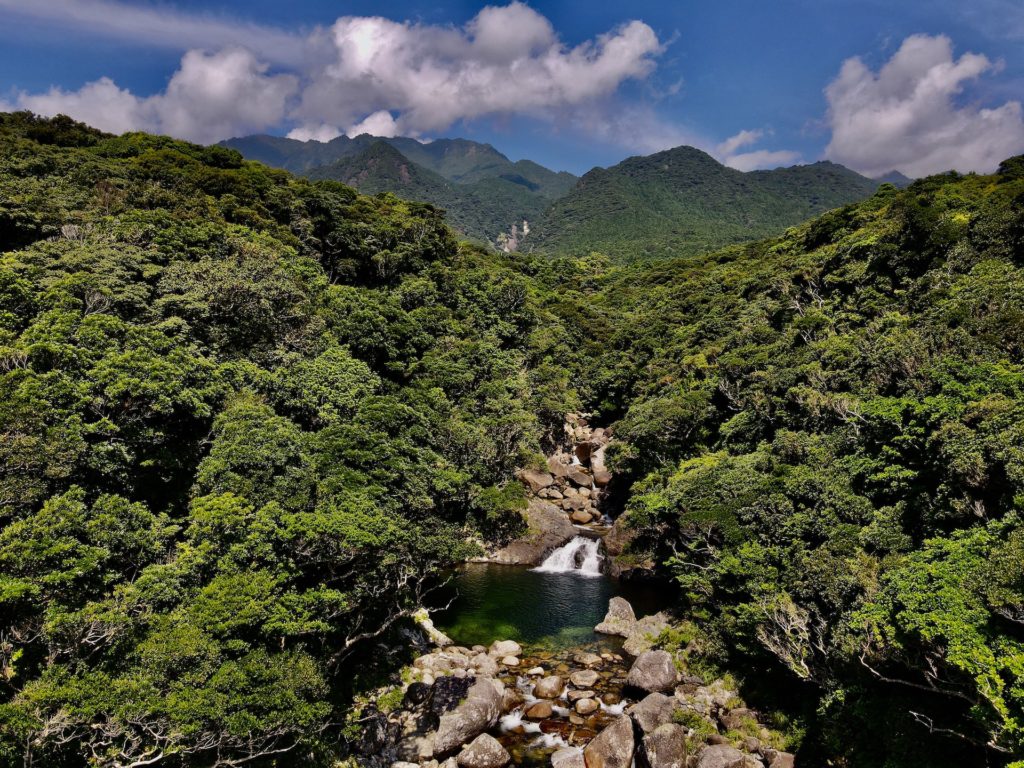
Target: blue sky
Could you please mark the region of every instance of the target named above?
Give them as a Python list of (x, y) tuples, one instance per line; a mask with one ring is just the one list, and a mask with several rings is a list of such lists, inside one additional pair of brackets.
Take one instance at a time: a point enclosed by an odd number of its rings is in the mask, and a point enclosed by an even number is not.
[[(0, 0), (0, 106), (62, 111), (109, 130), (153, 129), (204, 142), (256, 131), (320, 138), (361, 130), (432, 137), (456, 135), (492, 143), (506, 154), (577, 172), (682, 143), (695, 144), (740, 169), (832, 159), (871, 174), (897, 167), (913, 176), (948, 169), (988, 171), (1002, 157), (1024, 151), (1024, 0), (888, 0), (737, 0), (674, 2), (534, 2), (529, 4), (332, 2), (317, 0), (226, 2), (118, 0)], [(369, 23), (380, 14), (392, 24)]]

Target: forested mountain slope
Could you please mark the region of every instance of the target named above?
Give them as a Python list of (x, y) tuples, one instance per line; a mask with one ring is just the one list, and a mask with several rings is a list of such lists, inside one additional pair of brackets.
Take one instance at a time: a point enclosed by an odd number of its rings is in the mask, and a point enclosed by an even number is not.
[(353, 746), (350, 703), (378, 664), (392, 661), (375, 646), (377, 634), (419, 607), (437, 572), (475, 552), (474, 540), (501, 540), (523, 526), (516, 468), (533, 465), (568, 410), (586, 410), (613, 430), (611, 495), (624, 507), (611, 543), (623, 567), (647, 565), (679, 585), (678, 624), (657, 640), (699, 666), (738, 673), (748, 702), (783, 718), (797, 745), (798, 766), (1000, 766), (1021, 758), (1024, 722), (1024, 453), (1024, 158), (1010, 159), (992, 176), (939, 176), (879, 192), (758, 243), (619, 267), (606, 258), (506, 257), (457, 243), (435, 208), (274, 171), (222, 147), (202, 147), (142, 134), (110, 137), (63, 118), (44, 121), (23, 113), (0, 116), (0, 721), (0, 766), (335, 765)]
[[(617, 418), (614, 469), (633, 479), (617, 538), (632, 541), (621, 556), (624, 563), (654, 563), (673, 575), (685, 595), (681, 609), (701, 629), (694, 647), (743, 669), (747, 681), (760, 680), (765, 703), (807, 701), (808, 733), (797, 764), (873, 766), (998, 765), (1024, 755), (1024, 451), (1024, 158), (1014, 158), (994, 176), (936, 175), (900, 191), (888, 186), (863, 203), (832, 211), (772, 240), (706, 255), (614, 268), (595, 260), (572, 287), (559, 277), (565, 294), (554, 307), (570, 325), (589, 329), (576, 343), (587, 363), (580, 378), (602, 424)], [(770, 677), (781, 666), (789, 676)]]
[(425, 143), (407, 137), (379, 138), (364, 134), (353, 138), (341, 136), (328, 142), (305, 141), (261, 135), (237, 138), (221, 143), (241, 152), (248, 158), (315, 178), (342, 181), (368, 194), (392, 192), (406, 199), (432, 203), (445, 209), (452, 224), (462, 233), (481, 242), (495, 244), (500, 235), (526, 220), (531, 222), (542, 214), (551, 201), (567, 193), (577, 180), (572, 174), (552, 171), (528, 160), (513, 162), (489, 145), (462, 139), (440, 139)]
[(569, 194), (555, 201), (534, 227), (523, 248), (578, 256), (598, 251), (621, 263), (644, 257), (662, 257), (697, 253), (775, 234), (829, 208), (863, 199), (873, 193), (879, 184), (833, 163), (822, 162), (811, 165), (744, 173), (724, 166), (701, 150), (683, 146), (648, 156), (630, 158), (613, 167), (588, 171)]
[(544, 433), (574, 401), (554, 357), (561, 335), (558, 322), (540, 312), (526, 279), (492, 256), (459, 245), (434, 208), (385, 196), (366, 198), (334, 182), (312, 183), (243, 159), (235, 151), (140, 134), (110, 137), (61, 117), (47, 122), (24, 113), (0, 116), (0, 635), (0, 765), (231, 765), (267, 754), (327, 766), (345, 748), (340, 728), (349, 696), (372, 665), (359, 658), (379, 631), (418, 607), (434, 573), (471, 552), (467, 537), (498, 538), (521, 525), (522, 490), (508, 479), (537, 452)]

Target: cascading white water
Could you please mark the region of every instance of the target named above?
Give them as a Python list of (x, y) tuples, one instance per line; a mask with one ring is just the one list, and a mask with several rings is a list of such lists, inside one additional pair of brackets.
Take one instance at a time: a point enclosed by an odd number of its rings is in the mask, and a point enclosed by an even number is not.
[(535, 571), (551, 573), (565, 573), (570, 572), (589, 577), (601, 577), (601, 565), (604, 557), (600, 554), (601, 540), (577, 536), (561, 547), (553, 551)]

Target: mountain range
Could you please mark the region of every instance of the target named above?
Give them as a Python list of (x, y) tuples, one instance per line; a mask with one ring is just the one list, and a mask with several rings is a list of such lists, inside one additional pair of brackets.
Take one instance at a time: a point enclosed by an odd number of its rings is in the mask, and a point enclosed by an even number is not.
[(258, 134), (222, 142), (247, 157), (315, 179), (336, 179), (370, 195), (389, 191), (402, 198), (430, 202), (445, 210), (452, 225), (470, 239), (510, 251), (519, 250), (572, 255), (601, 252), (622, 263), (644, 257), (693, 254), (772, 235), (831, 208), (858, 201), (872, 194), (882, 181), (904, 187), (910, 180), (895, 172), (875, 181), (830, 161), (762, 171), (742, 172), (725, 166), (701, 150), (685, 145), (648, 156), (631, 157), (610, 168), (595, 168), (579, 178), (570, 173), (553, 171), (529, 160), (513, 161), (492, 146), (460, 138), (424, 142), (408, 137), (382, 138), (364, 134), (352, 138), (341, 136), (328, 142), (304, 141)]

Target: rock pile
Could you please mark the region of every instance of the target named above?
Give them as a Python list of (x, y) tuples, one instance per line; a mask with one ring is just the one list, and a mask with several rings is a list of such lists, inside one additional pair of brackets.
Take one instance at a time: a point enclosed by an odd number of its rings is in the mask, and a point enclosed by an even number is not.
[(794, 755), (779, 750), (777, 736), (760, 725), (756, 713), (745, 706), (736, 692), (720, 680), (708, 682), (679, 670), (670, 651), (650, 647), (653, 640), (626, 601), (614, 598), (601, 630), (636, 640), (642, 632), (647, 646), (631, 661), (605, 647), (560, 652), (538, 651), (528, 653), (515, 641), (497, 641), (487, 648), (447, 645), (420, 656), (405, 674), (403, 706), (387, 714), (366, 716), (358, 763), (369, 768), (493, 768), (549, 760), (553, 768), (704, 768), (794, 768)]
[(544, 500), (562, 510), (575, 525), (588, 525), (603, 524), (604, 517), (600, 510), (600, 496), (613, 477), (605, 465), (605, 452), (611, 440), (611, 434), (605, 428), (592, 428), (584, 415), (569, 414), (565, 426), (567, 442), (565, 447), (547, 458), (547, 471), (530, 469), (520, 472), (520, 478), (533, 497)]

